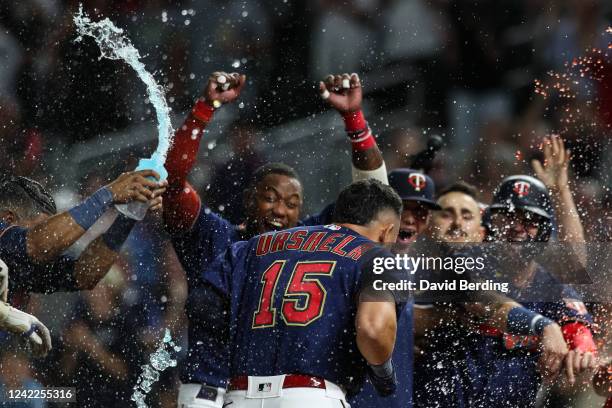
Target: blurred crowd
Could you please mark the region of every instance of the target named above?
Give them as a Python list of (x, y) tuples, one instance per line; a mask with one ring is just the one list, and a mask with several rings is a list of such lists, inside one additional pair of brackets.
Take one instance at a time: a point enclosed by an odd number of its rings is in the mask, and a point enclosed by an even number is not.
[[(547, 134), (561, 133), (572, 153), (573, 189), (589, 241), (612, 239), (612, 177), (612, 57), (606, 55), (612, 43), (612, 33), (606, 31), (612, 19), (612, 3), (599, 0), (505, 0), (476, 2), (468, 0), (184, 0), (83, 1), (85, 10), (95, 19), (107, 17), (126, 31), (149, 70), (164, 87), (173, 113), (181, 118), (201, 92), (209, 73), (220, 70), (244, 72), (249, 80), (238, 109), (231, 112), (222, 140), (226, 149), (216, 155), (214, 143), (199, 155), (205, 174), (195, 182), (210, 206), (238, 224), (245, 176), (267, 160), (276, 143), (265, 136), (269, 130), (282, 128), (325, 113), (314, 85), (329, 72), (359, 72), (364, 78), (368, 115), (389, 169), (410, 166), (410, 156), (425, 148), (429, 136), (440, 135), (445, 143), (429, 173), (440, 188), (460, 178), (478, 186), (486, 203), (494, 188), (505, 175), (530, 172), (530, 159), (537, 157), (540, 140)], [(51, 188), (66, 206), (133, 166), (128, 153), (103, 162), (95, 172), (84, 171), (68, 186), (61, 183), (60, 173), (73, 164), (70, 149), (117, 132), (130, 132), (138, 124), (156, 120), (144, 88), (125, 64), (99, 58), (99, 50), (91, 39), (76, 44), (73, 20), (79, 1), (43, 0), (1, 1), (0, 6), (0, 172), (32, 177)], [(41, 387), (45, 384), (76, 385), (79, 399), (101, 407), (110, 407), (118, 393), (130, 393), (146, 357), (154, 350), (165, 326), (173, 330), (173, 337), (185, 340), (183, 307), (187, 286), (174, 252), (152, 218), (137, 226), (124, 248), (123, 259), (93, 291), (54, 297), (65, 318), (54, 323), (55, 353), (42, 361), (32, 361), (7, 341), (0, 354), (0, 388)], [(154, 399), (159, 406), (174, 406), (177, 377), (171, 369), (156, 388)], [(27, 309), (44, 318), (49, 299), (34, 296)], [(307, 156), (322, 137), (300, 138), (300, 149)], [(304, 132), (340, 139), (341, 129)], [(297, 166), (297, 171), (307, 176), (311, 168)], [(328, 199), (338, 191), (326, 191)]]

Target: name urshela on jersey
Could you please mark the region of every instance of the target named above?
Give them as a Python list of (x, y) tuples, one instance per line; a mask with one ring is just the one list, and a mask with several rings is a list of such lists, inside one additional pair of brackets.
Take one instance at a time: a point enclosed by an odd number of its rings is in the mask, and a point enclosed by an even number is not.
[(329, 252), (341, 256), (357, 260), (366, 252), (374, 246), (373, 244), (361, 244), (349, 250), (346, 248), (357, 237), (343, 233), (333, 232), (316, 231), (309, 233), (308, 229), (299, 229), (292, 232), (280, 232), (261, 235), (258, 239), (256, 249), (256, 256), (262, 256), (271, 253), (288, 250), (315, 252)]

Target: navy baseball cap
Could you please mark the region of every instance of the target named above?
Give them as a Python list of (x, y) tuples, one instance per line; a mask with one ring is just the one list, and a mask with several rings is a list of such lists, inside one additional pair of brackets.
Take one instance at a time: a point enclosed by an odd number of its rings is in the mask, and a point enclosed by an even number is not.
[(419, 171), (407, 168), (402, 168), (391, 171), (388, 175), (389, 184), (398, 194), (402, 200), (412, 201), (416, 201), (421, 203), (433, 210), (439, 210), (442, 208), (434, 201), (435, 187), (433, 180), (427, 175)]

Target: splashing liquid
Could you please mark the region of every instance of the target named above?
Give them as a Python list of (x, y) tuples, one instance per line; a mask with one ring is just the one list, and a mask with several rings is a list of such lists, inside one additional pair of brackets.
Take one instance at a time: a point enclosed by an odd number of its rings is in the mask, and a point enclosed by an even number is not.
[[(581, 133), (586, 130), (581, 128), (577, 131), (576, 126), (588, 126), (594, 128), (597, 122), (588, 119), (585, 115), (586, 111), (581, 109), (571, 101), (580, 97), (586, 106), (592, 105), (598, 102), (593, 98), (595, 82), (604, 82), (605, 61), (610, 55), (604, 50), (596, 48), (587, 48), (584, 55), (578, 56), (564, 64), (564, 70), (560, 72), (551, 71), (547, 72), (548, 80), (534, 79), (534, 92), (546, 100), (552, 95), (556, 95), (562, 103), (560, 121), (560, 128), (555, 131), (562, 135)], [(612, 26), (605, 30), (605, 34), (612, 34)]]
[(169, 115), (169, 109), (164, 94), (164, 90), (147, 70), (142, 62), (139, 52), (124, 34), (123, 30), (115, 26), (112, 21), (107, 18), (100, 21), (94, 22), (83, 12), (81, 3), (77, 14), (73, 18), (78, 33), (77, 42), (82, 40), (83, 36), (93, 37), (102, 52), (100, 58), (124, 61), (135, 70), (139, 78), (145, 83), (149, 99), (155, 108), (158, 125), (158, 145), (150, 160), (162, 168), (174, 134)]
[(175, 345), (171, 337), (169, 329), (165, 329), (165, 334), (163, 340), (155, 352), (152, 353), (149, 358), (149, 363), (142, 366), (142, 372), (138, 378), (137, 383), (134, 387), (134, 391), (130, 399), (136, 403), (137, 408), (146, 408), (148, 407), (145, 401), (146, 396), (152, 389), (153, 384), (159, 381), (160, 373), (166, 369), (177, 365), (177, 361), (173, 359), (170, 353), (172, 351), (177, 352), (181, 350), (180, 346)]

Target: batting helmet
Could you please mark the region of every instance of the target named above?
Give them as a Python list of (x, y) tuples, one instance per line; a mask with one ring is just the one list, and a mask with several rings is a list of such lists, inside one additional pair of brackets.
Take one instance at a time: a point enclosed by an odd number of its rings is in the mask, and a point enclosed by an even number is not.
[(552, 209), (551, 200), (546, 186), (539, 180), (533, 177), (525, 175), (516, 175), (505, 178), (501, 183), (496, 190), (492, 203), (489, 207), (492, 210), (501, 209), (509, 211), (513, 211), (516, 209), (528, 211), (548, 219), (552, 219)]
[(522, 210), (537, 215), (543, 219), (539, 227), (539, 231), (537, 241), (547, 241), (550, 236), (552, 229), (552, 206), (550, 196), (547, 187), (539, 180), (533, 177), (525, 175), (516, 175), (505, 178), (501, 183), (496, 190), (491, 204), (487, 209), (483, 217), (483, 223), (487, 231), (487, 235), (492, 234), (491, 227), (491, 214), (497, 211), (502, 211), (513, 212), (517, 210)]

